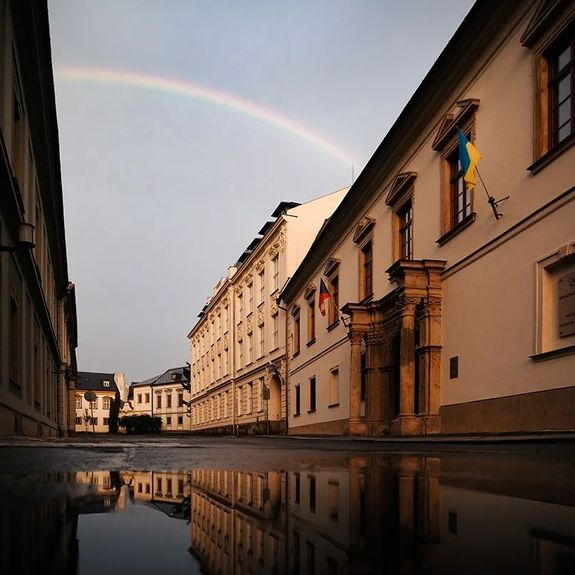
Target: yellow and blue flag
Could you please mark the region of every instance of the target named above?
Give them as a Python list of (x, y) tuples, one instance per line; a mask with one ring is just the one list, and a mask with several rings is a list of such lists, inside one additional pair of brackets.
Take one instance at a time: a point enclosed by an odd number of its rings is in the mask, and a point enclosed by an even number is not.
[(475, 187), (475, 178), (476, 166), (481, 158), (481, 155), (477, 148), (471, 144), (462, 131), (458, 129), (459, 151), (460, 162), (463, 173), (464, 180), (468, 189)]

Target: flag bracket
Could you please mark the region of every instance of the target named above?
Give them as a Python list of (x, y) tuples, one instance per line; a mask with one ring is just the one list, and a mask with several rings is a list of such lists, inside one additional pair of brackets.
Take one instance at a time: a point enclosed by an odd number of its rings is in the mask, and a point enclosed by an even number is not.
[(490, 205), (493, 211), (496, 220), (498, 220), (504, 215), (498, 211), (499, 204), (505, 201), (510, 197), (509, 195), (502, 198), (498, 200), (496, 200), (493, 196), (489, 195), (488, 198), (488, 202)]

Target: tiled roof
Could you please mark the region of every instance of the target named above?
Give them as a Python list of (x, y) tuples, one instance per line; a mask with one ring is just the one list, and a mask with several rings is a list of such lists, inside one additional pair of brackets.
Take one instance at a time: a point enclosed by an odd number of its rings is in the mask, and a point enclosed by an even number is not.
[[(114, 373), (81, 372), (78, 372), (78, 379), (76, 383), (76, 389), (82, 390), (107, 391), (112, 390), (117, 392), (117, 387), (114, 378)], [(110, 386), (104, 386), (103, 381), (108, 381)]]
[[(184, 378), (183, 373), (184, 367), (177, 367), (175, 368), (171, 368), (167, 370), (162, 374), (148, 379), (141, 382), (133, 382), (131, 387), (152, 386), (164, 385), (169, 384), (178, 383), (182, 381), (188, 381)], [(172, 374), (176, 374), (176, 379), (172, 379)]]

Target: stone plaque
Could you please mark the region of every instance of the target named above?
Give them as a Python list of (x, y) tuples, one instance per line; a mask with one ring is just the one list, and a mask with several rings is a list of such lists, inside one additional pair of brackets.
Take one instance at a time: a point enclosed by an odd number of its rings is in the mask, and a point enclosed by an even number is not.
[(559, 337), (566, 337), (571, 335), (575, 335), (575, 271), (558, 278), (558, 295)]

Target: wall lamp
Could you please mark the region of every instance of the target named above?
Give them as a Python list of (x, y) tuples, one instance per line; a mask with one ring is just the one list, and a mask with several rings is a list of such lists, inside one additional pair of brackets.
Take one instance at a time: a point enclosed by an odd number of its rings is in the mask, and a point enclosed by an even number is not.
[(32, 249), (35, 247), (35, 226), (28, 223), (20, 223), (18, 231), (18, 243), (14, 246), (4, 246), (0, 245), (0, 252), (15, 252), (19, 250)]

